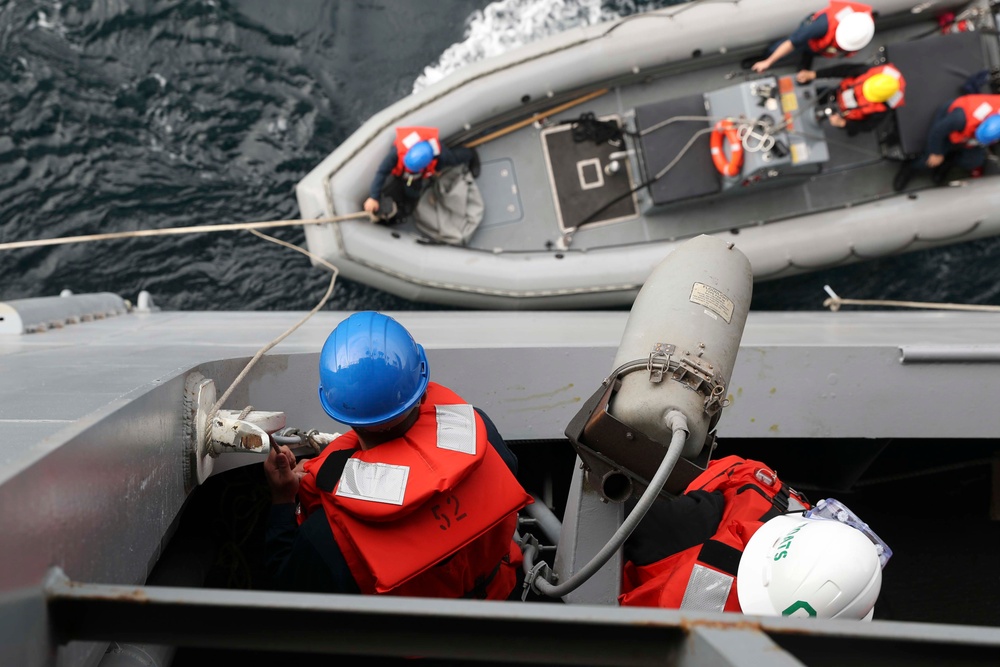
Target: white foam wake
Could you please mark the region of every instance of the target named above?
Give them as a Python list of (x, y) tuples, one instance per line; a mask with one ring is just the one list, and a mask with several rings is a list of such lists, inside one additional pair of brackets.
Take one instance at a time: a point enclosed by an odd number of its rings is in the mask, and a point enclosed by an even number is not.
[(612, 2), (604, 0), (499, 0), (470, 15), (468, 20), (464, 40), (449, 47), (441, 56), (438, 62), (427, 67), (414, 83), (413, 92), (419, 91), (464, 66), (571, 28), (596, 24), (650, 9), (658, 3)]

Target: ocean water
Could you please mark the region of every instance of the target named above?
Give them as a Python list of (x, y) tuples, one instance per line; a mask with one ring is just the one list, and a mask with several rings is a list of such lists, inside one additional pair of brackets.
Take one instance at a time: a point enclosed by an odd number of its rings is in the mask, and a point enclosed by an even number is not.
[[(403, 96), (472, 61), (572, 26), (604, 21), (676, 2), (576, 0), (434, 0), (297, 0), (291, 3), (257, 0), (10, 0), (0, 3), (0, 242), (140, 229), (297, 218), (293, 185), (369, 116)], [(302, 310), (311, 308), (325, 291), (329, 276), (300, 255), (242, 231), (104, 242), (0, 252), (0, 300), (74, 292), (112, 291), (130, 299), (147, 289), (164, 309)], [(1000, 241), (990, 239), (755, 285), (753, 309), (819, 309), (828, 283), (844, 297), (1000, 304)], [(434, 310), (341, 278), (328, 309)], [(301, 229), (275, 230), (276, 237), (304, 246)]]

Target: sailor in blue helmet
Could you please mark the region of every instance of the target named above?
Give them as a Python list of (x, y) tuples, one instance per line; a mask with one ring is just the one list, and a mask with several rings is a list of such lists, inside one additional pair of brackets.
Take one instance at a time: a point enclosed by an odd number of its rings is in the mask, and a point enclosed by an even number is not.
[(1000, 141), (1000, 95), (988, 94), (971, 94), (961, 96), (939, 107), (931, 123), (923, 154), (913, 160), (904, 162), (897, 173), (893, 183), (894, 190), (903, 191), (917, 170), (932, 170), (932, 181), (939, 186), (946, 181), (953, 167), (960, 168), (973, 177), (981, 176), (986, 160), (988, 147)]
[(426, 352), (396, 320), (377, 312), (359, 312), (342, 321), (329, 336), (320, 353), (318, 399), (327, 415), (352, 429), (331, 442), (318, 456), (297, 465), (290, 448), (273, 445), (264, 466), (273, 502), (266, 535), (267, 564), (276, 588), (301, 591), (383, 594), (429, 597), (505, 599), (517, 588), (521, 552), (514, 540), (518, 511), (532, 500), (515, 479), (517, 461), (488, 417), (449, 389), (431, 381)]
[(475, 149), (460, 147), (449, 148), (440, 142), (438, 129), (431, 127), (398, 127), (393, 145), (379, 167), (371, 183), (368, 197), (363, 204), (364, 210), (384, 221), (397, 221), (409, 215), (416, 206), (427, 180), (441, 169), (462, 164), (468, 165), (473, 176), (478, 178), (480, 167), (479, 158)]

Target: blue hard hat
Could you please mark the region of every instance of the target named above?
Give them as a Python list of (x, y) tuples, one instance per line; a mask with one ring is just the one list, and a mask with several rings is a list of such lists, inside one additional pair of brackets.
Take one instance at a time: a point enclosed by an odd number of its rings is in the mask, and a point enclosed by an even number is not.
[(390, 421), (406, 413), (420, 401), (428, 385), (429, 369), (424, 348), (415, 342), (407, 330), (392, 318), (377, 312), (367, 311), (353, 314), (337, 326), (328, 337), (321, 351), (319, 365), (319, 400), (325, 412), (334, 420), (353, 427), (371, 427)]
[(986, 145), (994, 143), (1000, 140), (1000, 114), (992, 114), (983, 120), (977, 128), (975, 132), (975, 138), (981, 144)]
[(418, 173), (425, 169), (432, 161), (435, 157), (434, 150), (430, 142), (425, 140), (417, 143), (410, 147), (404, 158), (404, 166), (406, 170), (412, 173)]

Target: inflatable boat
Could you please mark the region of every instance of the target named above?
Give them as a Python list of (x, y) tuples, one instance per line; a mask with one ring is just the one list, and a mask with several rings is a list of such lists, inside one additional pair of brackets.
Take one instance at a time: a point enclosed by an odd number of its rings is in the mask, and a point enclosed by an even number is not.
[[(336, 221), (306, 226), (309, 249), (337, 266), (345, 277), (415, 301), (471, 308), (508, 309), (562, 309), (620, 307), (630, 304), (652, 268), (684, 240), (703, 233), (740, 243), (759, 281), (1000, 234), (1000, 181), (990, 160), (983, 178), (958, 177), (939, 187), (920, 174), (898, 193), (892, 184), (902, 160), (921, 154), (935, 109), (957, 96), (974, 76), (1000, 66), (995, 14), (988, 3), (873, 1), (876, 33), (869, 45), (848, 59), (817, 58), (816, 68), (844, 62), (893, 65), (906, 78), (905, 102), (873, 130), (851, 135), (824, 120), (823, 92), (837, 80), (795, 81), (795, 62), (756, 74), (748, 65), (827, 2), (744, 0), (737, 2), (693, 2), (566, 32), (466, 67), (375, 114), (296, 185), (301, 217)], [(397, 127), (437, 127), (445, 145), (475, 147), (482, 167), (475, 181), (485, 206), (481, 221), (465, 244), (448, 243), (422, 232), (410, 221), (388, 225), (357, 217), (375, 172), (391, 146)], [(722, 120), (734, 123), (738, 159), (728, 150)], [(723, 160), (713, 160), (712, 144), (723, 142)]]

